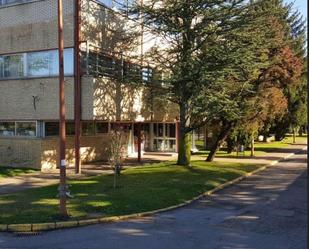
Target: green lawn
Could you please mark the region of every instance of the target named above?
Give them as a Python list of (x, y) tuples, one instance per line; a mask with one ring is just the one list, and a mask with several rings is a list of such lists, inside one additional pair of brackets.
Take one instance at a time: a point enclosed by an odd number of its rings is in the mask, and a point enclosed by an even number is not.
[(32, 173), (37, 171), (37, 170), (29, 168), (18, 168), (6, 167), (0, 166), (0, 179), (2, 178), (9, 177), (13, 177), (22, 174)]
[[(256, 165), (248, 165), (237, 163), (210, 163), (202, 161), (192, 161), (192, 168), (187, 168), (175, 165), (171, 162), (150, 165), (124, 170), (120, 178), (119, 187), (115, 190), (112, 188), (113, 184), (113, 175), (104, 175), (83, 180), (75, 181), (70, 182), (70, 189), (75, 198), (69, 200), (68, 207), (69, 213), (72, 219), (78, 219), (88, 217), (121, 215), (153, 210), (166, 207), (177, 204), (190, 199), (227, 181), (235, 178), (260, 167)], [(57, 220), (58, 207), (57, 190), (58, 185), (54, 185), (37, 189), (33, 189), (15, 194), (0, 196), (0, 224), (12, 223), (49, 222)]]
[[(288, 135), (281, 141), (272, 141), (267, 143), (261, 142), (256, 142), (255, 145), (255, 156), (261, 156), (268, 152), (275, 152), (292, 144), (293, 144), (293, 139), (292, 135)], [(222, 149), (217, 152), (216, 157), (229, 157), (233, 158), (238, 157), (240, 158), (244, 156), (250, 156), (250, 150), (245, 150), (245, 152), (241, 153), (237, 156), (237, 152), (233, 152), (229, 154), (223, 149)], [(210, 153), (209, 152), (208, 150), (203, 150), (203, 145), (204, 147), (203, 141), (199, 140), (201, 141), (196, 141), (196, 146), (199, 150), (200, 151), (194, 154), (197, 155), (202, 156), (206, 156)], [(296, 144), (301, 143), (306, 143), (307, 141), (307, 135), (301, 136), (303, 137), (297, 136), (296, 139)]]

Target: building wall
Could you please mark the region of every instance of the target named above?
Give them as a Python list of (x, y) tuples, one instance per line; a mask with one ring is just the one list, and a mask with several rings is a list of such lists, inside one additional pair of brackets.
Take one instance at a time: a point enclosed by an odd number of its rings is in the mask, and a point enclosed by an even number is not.
[[(49, 49), (53, 49), (58, 47), (57, 9), (57, 1), (53, 0), (39, 0), (29, 3), (14, 5), (0, 8), (0, 54), (34, 51)], [(4, 80), (0, 80), (0, 120), (5, 120), (10, 119), (15, 120), (32, 119), (36, 120), (49, 119), (58, 119), (58, 78), (36, 78), (34, 79)], [(64, 29), (65, 47), (73, 47), (74, 43), (74, 0), (63, 0), (64, 20)], [(73, 88), (73, 84), (74, 78), (66, 78), (66, 95), (67, 119), (73, 119), (73, 99), (74, 95)], [(37, 96), (36, 110), (34, 109), (33, 96)]]
[[(36, 139), (16, 138), (10, 138), (0, 137), (0, 166), (21, 167), (28, 167), (40, 169), (43, 171), (47, 171), (55, 168), (59, 161), (58, 159), (59, 143), (57, 138)], [(81, 142), (81, 161), (84, 163), (101, 160), (107, 160), (107, 149), (110, 142), (110, 135), (106, 133), (106, 135), (82, 137)], [(66, 150), (66, 156), (67, 164), (73, 166), (74, 164), (74, 137), (67, 137)]]
[[(110, 142), (110, 138), (109, 134), (104, 135), (84, 137), (81, 138), (81, 162), (84, 163), (96, 161), (107, 160), (108, 154), (107, 150), (109, 142)], [(56, 167), (59, 163), (58, 157), (59, 153), (59, 142), (57, 138), (47, 138), (41, 140), (41, 163), (42, 171), (47, 171)], [(67, 137), (66, 150), (66, 159), (68, 165), (73, 166), (74, 164), (74, 137)]]
[[(10, 80), (0, 81), (0, 120), (45, 120), (58, 119), (59, 115), (59, 83), (58, 78), (39, 78), (37, 79)], [(66, 119), (74, 119), (74, 77), (68, 77), (65, 79), (66, 113)], [(36, 109), (34, 109), (34, 96), (37, 96), (36, 105)]]
[(82, 118), (85, 120), (97, 119), (95, 120), (124, 121), (146, 121), (169, 122), (174, 122), (176, 117), (178, 116), (178, 106), (157, 96), (156, 98), (152, 98), (148, 88), (135, 84), (122, 84), (118, 83), (114, 80), (104, 77), (100, 78), (84, 77), (82, 79)]
[[(53, 0), (42, 0), (31, 3), (16, 5), (0, 8), (0, 54), (11, 53), (23, 51), (49, 49), (58, 47), (57, 14), (57, 1)], [(64, 8), (64, 27), (65, 47), (72, 47), (74, 43), (74, 11), (73, 4), (74, 0), (63, 0)]]
[(10, 138), (0, 137), (0, 165), (2, 166), (23, 167), (40, 168), (41, 164), (40, 156), (41, 146), (41, 139), (30, 139), (14, 138)]

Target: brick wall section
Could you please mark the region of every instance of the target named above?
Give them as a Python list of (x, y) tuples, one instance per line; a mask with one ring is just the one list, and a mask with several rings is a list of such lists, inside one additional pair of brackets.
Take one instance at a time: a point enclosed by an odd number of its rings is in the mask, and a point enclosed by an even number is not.
[[(59, 115), (59, 82), (57, 78), (40, 78), (38, 79), (12, 80), (0, 81), (0, 120), (30, 120), (58, 119)], [(65, 80), (66, 112), (67, 119), (74, 119), (74, 77), (67, 77)], [(33, 96), (38, 96), (39, 99), (36, 102), (36, 111), (34, 108), (34, 103)]]
[[(56, 48), (58, 47), (57, 14), (57, 0), (46, 0), (44, 1), (36, 1), (36, 2), (0, 8), (0, 30), (1, 34), (0, 39), (0, 54), (24, 51)], [(64, 27), (65, 47), (72, 47), (74, 43), (74, 15), (73, 0), (64, 0)]]
[(0, 137), (0, 165), (2, 166), (23, 167), (40, 168), (41, 164), (40, 154), (41, 150), (41, 139), (28, 139), (8, 138), (4, 138)]
[[(51, 169), (55, 169), (58, 162), (58, 156), (59, 146), (57, 138), (35, 139), (4, 138), (0, 137), (0, 166), (21, 167), (28, 167), (41, 169), (43, 171), (47, 171)], [(110, 137), (107, 133), (106, 135), (96, 136), (82, 137), (81, 142), (81, 157), (82, 163), (93, 162), (91, 161), (107, 160), (107, 148), (110, 142)], [(67, 165), (74, 165), (74, 137), (67, 137), (66, 150)]]
[[(107, 153), (106, 149), (110, 141), (110, 138), (108, 134), (100, 136), (96, 136), (82, 137), (81, 142), (81, 159), (82, 163), (93, 162), (91, 161), (107, 160)], [(42, 171), (47, 171), (50, 169), (54, 169), (58, 163), (58, 156), (59, 146), (57, 138), (48, 138), (42, 140), (41, 157)], [(74, 164), (74, 137), (67, 137), (66, 150), (66, 156), (67, 164), (73, 166)]]

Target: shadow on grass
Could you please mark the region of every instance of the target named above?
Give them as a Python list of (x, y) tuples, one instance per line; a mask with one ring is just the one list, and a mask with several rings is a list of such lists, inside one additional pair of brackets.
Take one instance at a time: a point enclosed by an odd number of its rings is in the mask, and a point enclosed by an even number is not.
[(29, 168), (22, 168), (6, 167), (0, 166), (0, 179), (2, 178), (9, 177), (13, 177), (21, 174), (25, 174), (37, 172), (39, 171), (37, 169)]
[[(193, 167), (189, 168), (176, 165), (172, 163), (167, 166), (150, 166), (127, 170), (118, 178), (117, 183), (118, 188), (113, 190), (113, 175), (104, 175), (83, 180), (70, 181), (70, 191), (76, 197), (68, 200), (68, 209), (72, 219), (80, 219), (88, 216), (89, 213), (92, 218), (95, 214), (108, 216), (119, 215), (148, 211), (178, 204), (229, 180), (233, 179), (249, 171), (254, 170), (257, 166), (250, 166), (237, 163), (233, 164), (206, 163), (202, 161), (192, 161)], [(12, 195), (4, 195), (0, 197), (0, 224), (11, 223), (46, 222), (50, 222), (55, 221), (58, 213), (57, 185), (29, 190)]]

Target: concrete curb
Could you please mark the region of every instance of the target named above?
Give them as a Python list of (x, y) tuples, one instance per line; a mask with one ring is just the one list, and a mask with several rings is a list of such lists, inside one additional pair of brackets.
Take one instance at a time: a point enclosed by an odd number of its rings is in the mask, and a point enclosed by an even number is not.
[(237, 183), (252, 175), (256, 174), (266, 169), (270, 166), (272, 166), (287, 159), (300, 152), (307, 149), (306, 147), (294, 153), (290, 153), (281, 159), (273, 161), (269, 164), (262, 166), (255, 170), (247, 173), (237, 178), (220, 185), (211, 190), (205, 192), (195, 197), (180, 204), (171, 206), (170, 207), (144, 212), (131, 214), (127, 215), (106, 217), (101, 217), (93, 219), (78, 220), (58, 222), (46, 223), (22, 224), (0, 224), (0, 232), (8, 232), (21, 233), (36, 232), (53, 230), (65, 228), (69, 228), (78, 227), (96, 224), (103, 223), (107, 223), (130, 219), (135, 218), (148, 216), (167, 211), (173, 210), (181, 207), (186, 206), (203, 197), (207, 196), (211, 196), (212, 194)]

